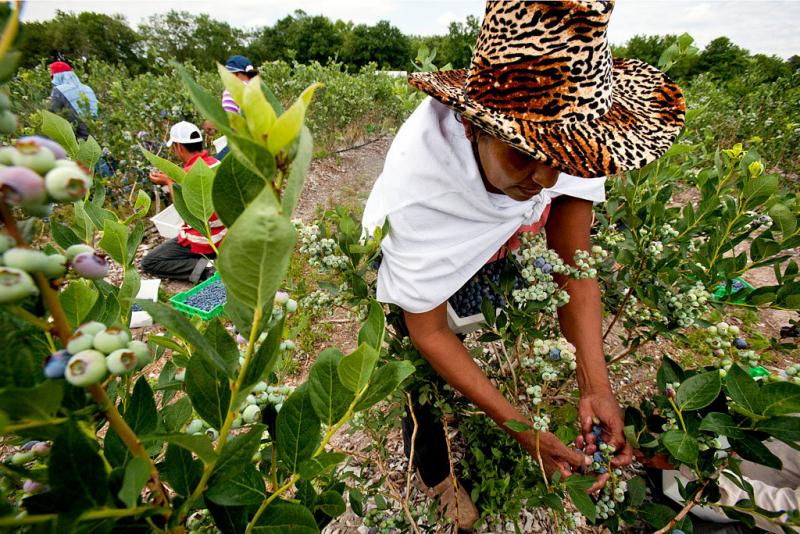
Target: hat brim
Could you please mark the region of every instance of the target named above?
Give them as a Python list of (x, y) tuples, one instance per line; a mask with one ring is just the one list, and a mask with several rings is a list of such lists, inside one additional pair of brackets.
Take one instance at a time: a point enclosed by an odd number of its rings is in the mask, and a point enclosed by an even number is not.
[(558, 170), (573, 175), (587, 178), (612, 175), (621, 172), (640, 168), (662, 156), (673, 143), (684, 123), (685, 113), (685, 102), (680, 88), (658, 69), (639, 60), (615, 58), (613, 66), (613, 105), (606, 114), (593, 120), (578, 123), (536, 122), (515, 118), (484, 106), (468, 97), (464, 90), (467, 73), (464, 69), (413, 74), (409, 75), (409, 83), (460, 113), (462, 117), (500, 139)]

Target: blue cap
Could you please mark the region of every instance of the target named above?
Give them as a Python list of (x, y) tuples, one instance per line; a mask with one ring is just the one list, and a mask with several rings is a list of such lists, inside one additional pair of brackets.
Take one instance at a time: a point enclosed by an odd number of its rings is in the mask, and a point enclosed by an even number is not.
[(248, 73), (253, 72), (256, 70), (249, 59), (243, 56), (239, 55), (234, 55), (229, 57), (224, 67), (229, 71), (233, 73), (242, 72)]

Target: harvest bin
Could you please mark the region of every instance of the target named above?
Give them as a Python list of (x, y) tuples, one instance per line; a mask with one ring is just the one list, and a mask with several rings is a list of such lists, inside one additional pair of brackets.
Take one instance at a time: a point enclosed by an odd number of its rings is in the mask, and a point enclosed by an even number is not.
[(190, 316), (198, 316), (207, 321), (223, 313), (225, 302), (222, 302), (210, 310), (206, 311), (187, 304), (185, 301), (191, 297), (201, 292), (210, 285), (221, 282), (219, 273), (218, 272), (203, 282), (192, 288), (184, 292), (178, 294), (169, 299), (174, 308), (183, 313)]

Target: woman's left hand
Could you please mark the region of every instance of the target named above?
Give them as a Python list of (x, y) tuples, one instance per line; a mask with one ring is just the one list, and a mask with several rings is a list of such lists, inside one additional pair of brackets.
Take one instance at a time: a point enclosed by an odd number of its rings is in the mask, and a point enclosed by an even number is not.
[(598, 420), (602, 431), (602, 438), (604, 442), (610, 444), (615, 452), (611, 462), (612, 467), (619, 467), (630, 464), (633, 458), (631, 445), (626, 442), (624, 434), (624, 421), (622, 411), (616, 399), (610, 389), (604, 389), (597, 392), (593, 391), (582, 393), (578, 406), (579, 418), (582, 434), (577, 441), (578, 448), (583, 448), (585, 453), (591, 455), (597, 450), (597, 444), (595, 436), (592, 432), (592, 427), (596, 424), (592, 421)]

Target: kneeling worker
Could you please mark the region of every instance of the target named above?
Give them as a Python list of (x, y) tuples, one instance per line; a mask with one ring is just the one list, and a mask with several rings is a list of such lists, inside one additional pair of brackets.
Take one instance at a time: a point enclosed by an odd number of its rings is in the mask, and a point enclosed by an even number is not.
[[(214, 213), (209, 220), (209, 225), (213, 246), (206, 237), (186, 224), (182, 226), (177, 237), (169, 240), (155, 248), (143, 258), (141, 265), (145, 272), (154, 276), (196, 282), (208, 275), (208, 260), (216, 257), (216, 249), (228, 231)], [(183, 171), (187, 173), (200, 158), (210, 167), (218, 166), (220, 162), (211, 156), (204, 150), (202, 132), (196, 125), (185, 121), (175, 124), (170, 130), (170, 138), (167, 145), (184, 165)], [(173, 194), (172, 180), (161, 171), (152, 171), (149, 176), (155, 184), (168, 186), (171, 198)]]

